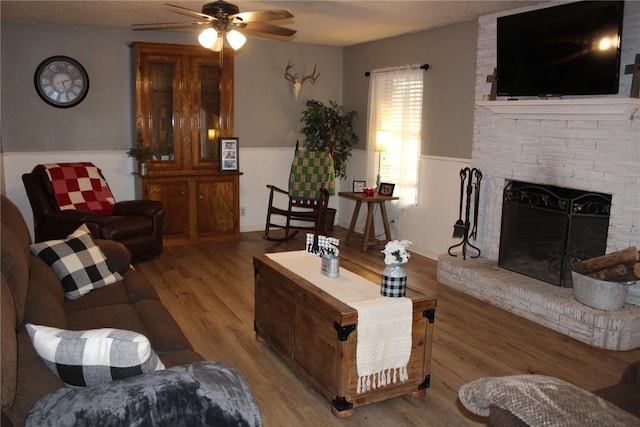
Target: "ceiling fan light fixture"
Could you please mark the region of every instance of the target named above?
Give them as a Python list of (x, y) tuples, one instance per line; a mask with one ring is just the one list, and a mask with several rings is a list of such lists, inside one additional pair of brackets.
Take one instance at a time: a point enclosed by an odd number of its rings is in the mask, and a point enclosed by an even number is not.
[(218, 32), (213, 28), (208, 28), (201, 32), (198, 38), (199, 43), (204, 47), (211, 50), (220, 38)]
[(227, 33), (226, 37), (229, 44), (236, 51), (243, 47), (246, 42), (246, 37), (237, 30), (232, 29)]
[(224, 44), (224, 39), (222, 33), (218, 33), (217, 36), (216, 40), (214, 44), (210, 49), (215, 52), (220, 52), (223, 50)]

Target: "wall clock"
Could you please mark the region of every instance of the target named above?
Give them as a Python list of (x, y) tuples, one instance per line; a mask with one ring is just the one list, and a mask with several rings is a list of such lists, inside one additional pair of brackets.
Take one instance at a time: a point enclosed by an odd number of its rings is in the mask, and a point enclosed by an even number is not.
[(87, 72), (81, 64), (72, 58), (64, 56), (53, 56), (42, 61), (35, 71), (34, 80), (36, 91), (43, 101), (55, 107), (62, 108), (67, 108), (72, 107), (80, 103), (87, 95), (89, 88), (89, 80)]

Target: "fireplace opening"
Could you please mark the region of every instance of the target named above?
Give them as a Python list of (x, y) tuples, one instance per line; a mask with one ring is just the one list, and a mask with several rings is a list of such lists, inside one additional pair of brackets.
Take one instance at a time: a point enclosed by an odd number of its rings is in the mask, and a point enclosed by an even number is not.
[(571, 270), (572, 263), (605, 254), (606, 248), (612, 195), (517, 181), (508, 181), (503, 192), (503, 202), (498, 266), (562, 287), (572, 287)]

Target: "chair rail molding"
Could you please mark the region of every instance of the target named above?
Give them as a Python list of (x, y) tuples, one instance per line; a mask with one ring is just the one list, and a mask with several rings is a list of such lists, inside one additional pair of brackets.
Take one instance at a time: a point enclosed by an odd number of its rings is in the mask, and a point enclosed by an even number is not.
[(477, 101), (477, 106), (485, 108), (504, 118), (521, 119), (573, 120), (627, 120), (633, 117), (636, 111), (640, 109), (640, 98), (620, 97), (605, 97), (601, 98), (540, 99), (501, 100), (493, 101)]

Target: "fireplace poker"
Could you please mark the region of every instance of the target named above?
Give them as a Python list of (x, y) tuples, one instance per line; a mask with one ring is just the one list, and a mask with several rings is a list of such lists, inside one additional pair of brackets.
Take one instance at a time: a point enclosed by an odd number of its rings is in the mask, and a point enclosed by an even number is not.
[(476, 181), (475, 186), (474, 209), (474, 214), (473, 227), (470, 236), (472, 239), (477, 240), (478, 213), (479, 207), (480, 184), (482, 179), (482, 171), (475, 169), (475, 174)]
[[(469, 242), (471, 227), (470, 216), (471, 218), (471, 201), (475, 187), (474, 211), (473, 236), (475, 240), (477, 233), (478, 211), (479, 201), (479, 192), (480, 182), (482, 178), (482, 174), (478, 169), (465, 167), (460, 172), (461, 185), (460, 206), (466, 201), (465, 220), (462, 225), (454, 224), (454, 237), (462, 237), (462, 241), (455, 245), (449, 247), (448, 251), (449, 255), (456, 257), (452, 252), (455, 247), (461, 247), (463, 258), (466, 260), (467, 245), (478, 253), (471, 258), (476, 258), (480, 256), (481, 250)], [(466, 181), (466, 195), (464, 189), (464, 185)]]

